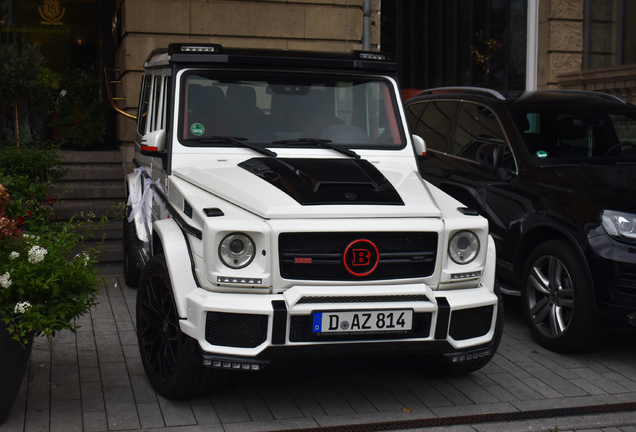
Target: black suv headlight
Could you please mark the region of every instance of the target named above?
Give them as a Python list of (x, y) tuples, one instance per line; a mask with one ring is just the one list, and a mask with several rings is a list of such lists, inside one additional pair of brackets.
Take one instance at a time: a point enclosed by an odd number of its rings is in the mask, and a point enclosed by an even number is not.
[(477, 235), (470, 231), (460, 231), (453, 235), (449, 242), (448, 251), (451, 258), (456, 264), (467, 264), (474, 260), (478, 254), (480, 249), (480, 243)]
[(219, 256), (224, 264), (229, 267), (235, 269), (239, 269), (245, 267), (251, 263), (254, 258), (255, 248), (254, 242), (248, 235), (241, 233), (232, 233), (223, 238), (219, 246)]
[(602, 225), (606, 232), (611, 236), (619, 240), (636, 242), (636, 215), (634, 214), (608, 210), (604, 210), (602, 216)]

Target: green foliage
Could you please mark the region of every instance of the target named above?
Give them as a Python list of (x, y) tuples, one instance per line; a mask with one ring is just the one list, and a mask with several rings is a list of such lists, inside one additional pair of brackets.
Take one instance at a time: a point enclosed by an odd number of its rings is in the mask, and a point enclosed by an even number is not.
[(40, 75), (44, 69), (42, 65), (42, 57), (37, 54), (35, 46), (27, 45), (21, 54), (15, 47), (1, 48), (0, 53), (2, 60), (0, 64), (0, 108), (6, 110), (13, 107), (22, 99), (30, 98), (43, 99), (47, 97), (47, 91), (45, 82)]
[[(49, 224), (40, 214), (35, 214), (18, 228), (16, 222), (5, 216), (0, 218), (0, 317), (15, 340), (25, 345), (31, 335), (43, 335), (50, 337), (60, 330), (67, 329), (75, 331), (74, 319), (87, 313), (96, 303), (96, 294), (99, 288), (100, 279), (94, 266), (98, 252), (94, 249), (85, 249), (77, 253), (83, 242), (83, 236), (79, 234), (79, 229), (92, 222), (90, 218), (62, 223)], [(3, 187), (0, 191), (0, 204), (8, 202), (6, 194), (12, 191)]]
[(52, 73), (42, 66), (43, 60), (42, 56), (37, 54), (36, 47), (27, 44), (21, 51), (14, 47), (0, 48), (0, 91), (0, 112), (10, 114), (12, 118), (15, 132), (16, 147), (20, 147), (20, 127), (18, 121), (18, 103), (22, 100), (26, 100), (37, 105), (49, 101), (49, 85), (54, 84)]
[(7, 175), (16, 176), (26, 176), (36, 182), (41, 181), (49, 181), (61, 179), (67, 174), (68, 170), (61, 167), (61, 158), (57, 151), (59, 146), (52, 142), (48, 142), (38, 145), (34, 145), (27, 148), (23, 146), (19, 150), (15, 147), (5, 147), (0, 150), (0, 170)]
[(0, 181), (11, 193), (11, 198), (6, 206), (5, 212), (9, 216), (21, 222), (26, 218), (33, 215), (37, 215), (45, 220), (50, 220), (53, 216), (51, 205), (52, 201), (46, 197), (50, 190), (50, 181), (59, 179), (65, 176), (69, 170), (61, 167), (61, 158), (57, 152), (57, 146), (49, 142), (38, 146), (24, 147), (19, 149), (15, 147), (7, 147), (0, 149)]
[(71, 143), (77, 147), (84, 147), (103, 142), (105, 136), (107, 123), (99, 93), (99, 82), (94, 75), (82, 70), (76, 70), (64, 77), (61, 84), (62, 89), (56, 102), (54, 112), (54, 118), (51, 124), (54, 131), (54, 138), (62, 141)]

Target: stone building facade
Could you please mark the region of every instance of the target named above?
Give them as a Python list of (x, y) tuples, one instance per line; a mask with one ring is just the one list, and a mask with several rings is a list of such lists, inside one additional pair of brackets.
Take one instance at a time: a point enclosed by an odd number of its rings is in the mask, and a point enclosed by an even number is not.
[[(143, 64), (152, 50), (165, 47), (171, 42), (192, 43), (218, 43), (226, 47), (268, 48), (290, 50), (311, 50), (343, 52), (362, 48), (363, 18), (363, 0), (129, 0), (121, 0), (116, 3), (113, 24), (115, 45), (115, 66), (117, 70), (111, 78), (122, 83), (114, 86), (120, 109), (136, 115)], [(117, 115), (117, 139), (121, 145), (125, 160), (132, 160), (132, 150), (136, 135), (134, 122), (122, 115)], [(370, 2), (371, 13), (369, 38), (371, 49), (378, 49), (380, 42), (380, 22), (377, 18), (381, 0), (374, 0)]]
[[(550, 89), (558, 88), (567, 89), (601, 91), (615, 95), (630, 103), (636, 103), (636, 65), (584, 69), (585, 33), (585, 0), (540, 0), (539, 4), (538, 59), (538, 87)], [(587, 37), (600, 37), (599, 35), (591, 34)]]

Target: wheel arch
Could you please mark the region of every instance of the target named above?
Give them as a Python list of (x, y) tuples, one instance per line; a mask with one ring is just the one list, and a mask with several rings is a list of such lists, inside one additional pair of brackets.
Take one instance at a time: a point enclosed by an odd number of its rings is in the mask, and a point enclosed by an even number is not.
[(580, 241), (568, 228), (558, 224), (549, 222), (537, 223), (526, 229), (520, 238), (518, 244), (518, 252), (514, 264), (514, 270), (517, 286), (521, 289), (523, 271), (528, 257), (537, 246), (549, 240), (562, 239), (567, 241), (574, 246), (580, 259), (586, 263), (588, 277), (592, 278), (588, 261), (583, 247)]
[(187, 243), (187, 236), (178, 225), (174, 219), (170, 218), (154, 222), (153, 228), (153, 255), (160, 253), (164, 255), (178, 311), (181, 318), (187, 318), (187, 295), (198, 287), (192, 268), (192, 259), (190, 249)]

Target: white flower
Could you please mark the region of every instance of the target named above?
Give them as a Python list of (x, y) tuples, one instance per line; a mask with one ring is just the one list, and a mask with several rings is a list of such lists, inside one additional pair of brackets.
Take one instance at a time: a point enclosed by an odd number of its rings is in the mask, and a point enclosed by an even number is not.
[(31, 306), (32, 305), (28, 302), (26, 301), (24, 302), (20, 302), (15, 305), (14, 309), (14, 313), (25, 313)]
[(60, 95), (60, 97), (64, 97), (66, 94), (67, 93), (66, 90), (62, 89), (64, 90), (61, 90)]
[(7, 272), (0, 276), (0, 284), (3, 288), (8, 289), (12, 283), (10, 276), (11, 275)]
[(44, 258), (44, 257), (48, 252), (46, 249), (36, 245), (31, 248), (28, 253), (29, 255), (28, 261), (32, 264), (35, 264), (41, 262)]
[(15, 259), (19, 258), (20, 254), (18, 252), (14, 251), (12, 253), (11, 251), (10, 258), (11, 260), (15, 260)]

